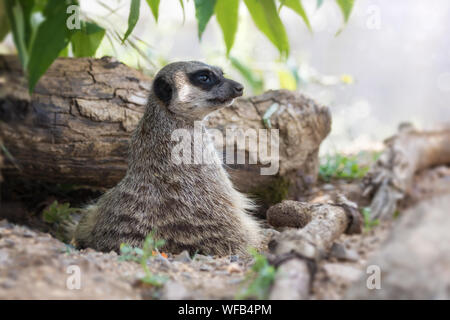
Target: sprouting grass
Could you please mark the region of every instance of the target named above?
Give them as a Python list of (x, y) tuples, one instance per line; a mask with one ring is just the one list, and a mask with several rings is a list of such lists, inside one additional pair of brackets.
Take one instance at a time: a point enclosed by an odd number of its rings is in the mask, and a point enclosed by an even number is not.
[(361, 210), (363, 215), (364, 221), (364, 230), (365, 232), (369, 231), (374, 227), (379, 225), (379, 219), (372, 220), (371, 217), (371, 211), (369, 207), (366, 207)]
[(145, 238), (144, 244), (142, 248), (132, 247), (126, 244), (122, 243), (120, 249), (121, 254), (118, 260), (125, 261), (135, 261), (140, 263), (145, 273), (144, 277), (139, 279), (144, 283), (157, 287), (161, 286), (167, 281), (167, 277), (152, 273), (149, 268), (147, 263), (149, 259), (159, 252), (158, 248), (164, 245), (165, 241), (161, 239), (155, 239), (153, 231)]
[(276, 270), (274, 266), (270, 265), (265, 256), (260, 254), (254, 249), (250, 249), (250, 253), (251, 253), (254, 259), (254, 263), (251, 268), (247, 274), (246, 279), (244, 283), (245, 286), (238, 293), (235, 298), (238, 299), (267, 299), (271, 286), (275, 278)]
[(78, 208), (71, 208), (69, 203), (59, 203), (56, 199), (50, 206), (43, 211), (43, 220), (47, 223), (52, 224), (52, 229), (51, 233), (58, 239), (64, 242), (67, 241), (67, 234), (65, 237), (65, 229), (64, 225), (72, 223), (72, 219), (71, 215), (79, 210)]
[(321, 159), (319, 169), (319, 177), (324, 181), (329, 181), (334, 178), (335, 179), (359, 179), (364, 177), (368, 171), (370, 166), (372, 162), (376, 160), (376, 157), (372, 155), (369, 160), (367, 157), (367, 153), (362, 152), (357, 155), (348, 156), (339, 154), (325, 156), (325, 157)]
[(45, 222), (50, 223), (61, 223), (65, 221), (70, 220), (70, 215), (78, 211), (78, 209), (70, 207), (70, 203), (64, 203), (60, 204), (56, 199), (48, 208), (43, 211), (43, 218)]

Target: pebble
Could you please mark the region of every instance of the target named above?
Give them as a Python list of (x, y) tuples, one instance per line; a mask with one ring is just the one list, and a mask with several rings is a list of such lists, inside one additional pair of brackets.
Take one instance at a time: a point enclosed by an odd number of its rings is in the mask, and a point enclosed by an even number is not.
[(29, 230), (25, 230), (23, 234), (23, 237), (28, 238), (33, 238), (36, 234), (36, 233)]
[(169, 280), (164, 286), (162, 294), (162, 298), (164, 299), (171, 300), (185, 300), (190, 298), (189, 293), (185, 286), (180, 283), (175, 281)]
[(240, 273), (242, 270), (240, 266), (236, 263), (231, 263), (227, 268), (227, 272), (232, 273)]
[(206, 256), (201, 254), (197, 254), (194, 256), (194, 260), (197, 261), (212, 261), (212, 257), (210, 256)]
[(3, 242), (5, 247), (8, 248), (13, 248), (15, 246), (15, 242), (13, 240), (9, 239), (4, 239)]
[(191, 263), (192, 261), (192, 260), (187, 250), (182, 251), (182, 252), (175, 256), (174, 261), (187, 263)]
[(230, 258), (230, 262), (237, 262), (239, 260), (239, 256), (237, 255), (231, 255)]
[(161, 255), (162, 254), (158, 254), (154, 259), (154, 260), (159, 262), (161, 266), (167, 269), (169, 269), (171, 268), (171, 264), (169, 260)]
[(239, 284), (245, 279), (241, 278), (233, 278), (235, 279), (231, 279), (226, 282), (230, 285), (232, 285)]
[(322, 185), (322, 190), (326, 191), (330, 191), (335, 189), (335, 187), (331, 184), (326, 184)]
[(212, 269), (212, 267), (206, 264), (202, 264), (199, 269), (201, 270), (199, 271), (211, 271)]
[(0, 265), (5, 265), (10, 262), (10, 260), (8, 252), (0, 252)]
[(358, 261), (360, 257), (358, 253), (354, 250), (350, 249), (347, 249), (343, 244), (339, 243), (334, 243), (330, 251), (330, 256), (334, 257), (341, 260), (354, 261)]

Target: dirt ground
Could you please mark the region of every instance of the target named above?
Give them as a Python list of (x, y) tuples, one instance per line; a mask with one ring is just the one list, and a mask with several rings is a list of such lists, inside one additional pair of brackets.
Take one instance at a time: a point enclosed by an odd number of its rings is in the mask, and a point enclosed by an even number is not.
[[(40, 210), (56, 198), (69, 199), (74, 203), (99, 196), (99, 191), (73, 191), (57, 196), (53, 195), (39, 201), (30, 196), (30, 191), (36, 193), (36, 186), (27, 186), (26, 192), (19, 193), (10, 191), (21, 186), (10, 186), (10, 190), (1, 192), (4, 200), (7, 195), (10, 202), (3, 201), (0, 217), (0, 299), (233, 299), (246, 283), (246, 275), (252, 264), (252, 259), (236, 256), (214, 257), (197, 254), (193, 258), (184, 253), (166, 256), (157, 255), (148, 261), (149, 269), (155, 274), (166, 276), (168, 280), (160, 288), (141, 283), (144, 272), (140, 264), (133, 261), (122, 261), (116, 252), (103, 253), (92, 250), (76, 250), (58, 240), (50, 234), (51, 228), (44, 222), (39, 214)], [(339, 299), (343, 297), (349, 285), (363, 274), (367, 260), (380, 248), (395, 223), (395, 219), (366, 229), (362, 234), (352, 235), (342, 235), (334, 245), (328, 257), (319, 263), (312, 287), (311, 299)], [(406, 208), (419, 201), (435, 194), (449, 192), (450, 167), (437, 167), (418, 174), (409, 197), (402, 202), (399, 214)], [(320, 184), (311, 191), (306, 200), (317, 202), (326, 201), (339, 191), (363, 207), (368, 204), (367, 200), (360, 197), (360, 181), (338, 180)], [(72, 287), (73, 266), (79, 270), (81, 287), (77, 289)], [(266, 239), (269, 240), (275, 230), (265, 229)]]

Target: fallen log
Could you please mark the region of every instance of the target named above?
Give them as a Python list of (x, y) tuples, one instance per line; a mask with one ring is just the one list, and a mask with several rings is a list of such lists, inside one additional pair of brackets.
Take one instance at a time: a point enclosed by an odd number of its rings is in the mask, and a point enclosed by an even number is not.
[[(0, 56), (0, 135), (16, 163), (7, 162), (3, 171), (5, 176), (15, 176), (19, 173), (29, 178), (53, 182), (59, 182), (102, 187), (112, 187), (123, 177), (127, 167), (126, 159), (129, 137), (143, 113), (151, 84), (150, 78), (107, 56), (101, 59), (79, 58), (58, 58), (38, 83), (32, 96), (28, 95), (26, 83), (17, 56)], [(274, 204), (306, 187), (310, 187), (317, 180), (318, 164), (318, 152), (320, 144), (330, 131), (331, 119), (328, 108), (320, 106), (313, 101), (298, 93), (283, 90), (268, 92), (260, 96), (237, 99), (233, 105), (214, 114), (208, 119), (208, 126), (224, 133), (228, 127), (237, 130), (272, 128), (279, 129), (279, 174), (269, 176), (261, 175), (259, 168), (269, 166), (258, 159), (257, 164), (227, 164), (228, 170), (234, 182), (241, 191), (254, 194), (268, 204)], [(240, 150), (250, 154), (249, 147), (246, 143)], [(270, 121), (263, 121), (269, 109)]]
[[(362, 232), (362, 220), (355, 204), (340, 196), (339, 202), (335, 204), (312, 204), (304, 203), (300, 206), (287, 201), (277, 205), (283, 216), (286, 210), (297, 210), (299, 218), (303, 221), (310, 220), (302, 229), (288, 229), (275, 236), (269, 244), (269, 249), (274, 256), (273, 263), (279, 266), (276, 279), (270, 295), (271, 299), (308, 299), (316, 263), (326, 256), (336, 239), (344, 232), (353, 233)], [(275, 210), (269, 209), (270, 215), (275, 215)], [(289, 281), (291, 285), (286, 285)]]
[(435, 166), (440, 165), (450, 164), (450, 128), (437, 131), (416, 131), (410, 124), (404, 124), (400, 126), (398, 134), (390, 138), (385, 141), (386, 149), (382, 154), (366, 176), (364, 182), (364, 190), (363, 195), (372, 197), (370, 209), (372, 219), (391, 219), (397, 208), (398, 202), (408, 194), (413, 186), (413, 179), (415, 174), (424, 169)]

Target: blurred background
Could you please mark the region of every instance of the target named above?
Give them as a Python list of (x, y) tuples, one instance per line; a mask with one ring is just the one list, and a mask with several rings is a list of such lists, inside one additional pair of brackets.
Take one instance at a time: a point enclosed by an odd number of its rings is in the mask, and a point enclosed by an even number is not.
[[(280, 14), (287, 31), (291, 47), (291, 53), (287, 61), (281, 61), (279, 52), (255, 26), (245, 6), (240, 5), (239, 26), (235, 43), (228, 60), (221, 30), (214, 15), (199, 42), (193, 1), (186, 2), (184, 14), (178, 0), (162, 0), (159, 9), (159, 20), (157, 24), (145, 0), (141, 3), (140, 18), (133, 33), (135, 48), (121, 44), (106, 35), (96, 53), (97, 57), (109, 55), (150, 75), (167, 63), (178, 60), (200, 60), (220, 66), (224, 69), (227, 76), (243, 82), (246, 87), (246, 95), (260, 94), (263, 90), (284, 88), (299, 91), (330, 107), (333, 117), (332, 131), (321, 147), (321, 154), (340, 152), (351, 153), (362, 150), (380, 149), (384, 138), (394, 134), (399, 123), (407, 121), (422, 129), (435, 128), (450, 122), (450, 2), (446, 0), (402, 0), (396, 1), (356, 0), (348, 23), (344, 26), (341, 12), (334, 1), (325, 0), (318, 11), (316, 0), (304, 0), (303, 5), (310, 20), (313, 32), (309, 31), (302, 19), (291, 10), (282, 10)], [(121, 0), (98, 1), (80, 0), (82, 13), (107, 28), (123, 34), (127, 28), (129, 1)], [(0, 46), (0, 53), (15, 52), (11, 34)]]

